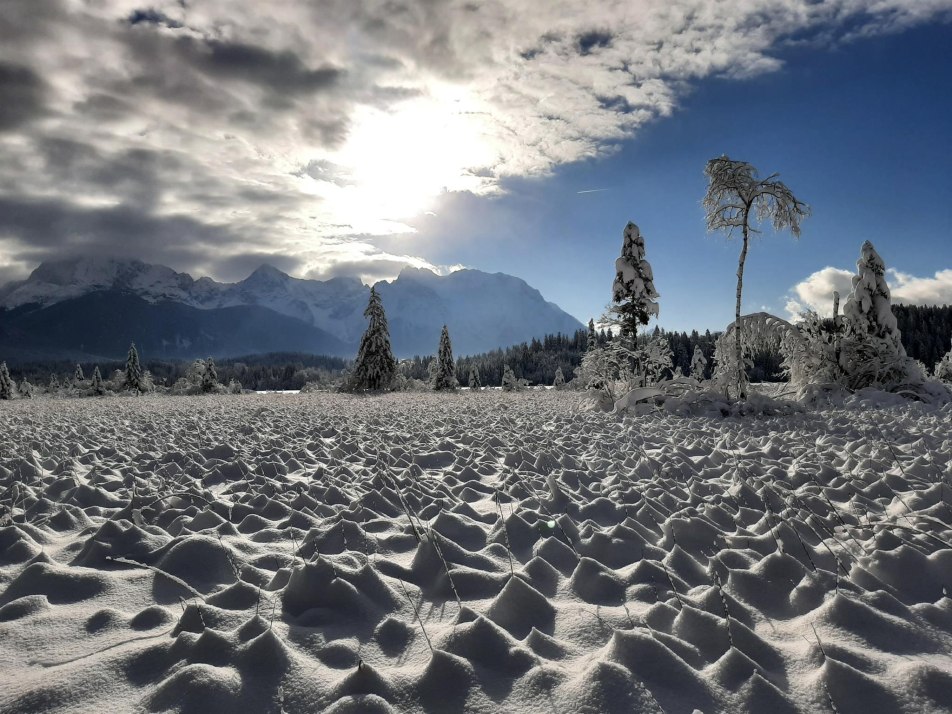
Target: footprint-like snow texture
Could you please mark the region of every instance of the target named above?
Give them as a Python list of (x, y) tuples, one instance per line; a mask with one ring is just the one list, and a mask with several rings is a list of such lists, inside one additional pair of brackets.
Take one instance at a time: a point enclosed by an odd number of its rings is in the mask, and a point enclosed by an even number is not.
[(867, 393), (855, 406), (757, 416), (693, 416), (683, 399), (677, 416), (660, 410), (624, 416), (587, 410), (583, 395), (565, 389), (515, 393), (345, 395), (332, 393), (11, 401), (0, 412), (6, 448), (0, 452), (0, 712), (142, 711), (169, 712), (496, 712), (675, 713), (952, 712), (952, 516), (950, 408), (879, 400)]

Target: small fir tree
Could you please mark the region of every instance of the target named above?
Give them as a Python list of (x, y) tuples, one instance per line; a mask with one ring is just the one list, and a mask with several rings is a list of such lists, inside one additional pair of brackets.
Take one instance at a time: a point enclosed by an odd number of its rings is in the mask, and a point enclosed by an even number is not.
[(565, 384), (565, 378), (561, 367), (558, 367), (556, 371), (553, 383), (554, 388), (559, 389), (563, 388)]
[(433, 382), (433, 388), (438, 391), (449, 390), (457, 389), (458, 383), (456, 376), (456, 370), (452, 352), (452, 348), (447, 326), (443, 324), (438, 352), (436, 373)]
[(25, 398), (32, 399), (35, 394), (35, 390), (34, 385), (24, 378), (20, 383), (17, 390), (21, 396)]
[(503, 391), (517, 391), (520, 387), (519, 382), (516, 378), (510, 366), (507, 364), (504, 368), (501, 385)]
[(392, 353), (387, 320), (381, 300), (374, 287), (371, 287), (369, 302), (364, 314), (369, 320), (368, 327), (361, 340), (353, 372), (349, 381), (349, 388), (353, 391), (374, 391), (390, 389), (396, 372), (396, 362)]
[(596, 333), (594, 320), (590, 318), (588, 324), (588, 328), (586, 349), (591, 350), (596, 348), (598, 344), (598, 338)]
[(474, 365), (470, 372), (469, 381), (469, 385), (470, 389), (476, 391), (480, 390), (482, 386), (479, 371), (478, 366)]
[(81, 364), (77, 363), (75, 369), (73, 379), (74, 383), (78, 385), (85, 382), (85, 376)]
[(142, 390), (142, 370), (137, 350), (134, 343), (131, 343), (127, 357), (123, 379), (123, 388), (130, 390), (134, 390), (139, 394)]
[(15, 386), (13, 381), (10, 376), (6, 361), (0, 363), (0, 400), (9, 400), (14, 398), (15, 394)]
[(213, 358), (209, 357), (204, 363), (201, 375), (201, 388), (203, 392), (208, 393), (215, 392), (218, 387), (218, 378), (217, 369)]
[(101, 396), (107, 392), (102, 378), (100, 370), (98, 365), (96, 365), (93, 374), (91, 382), (91, 390), (94, 395)]
[(707, 361), (699, 345), (696, 345), (691, 361), (690, 368), (690, 376), (699, 381), (703, 381), (707, 365)]

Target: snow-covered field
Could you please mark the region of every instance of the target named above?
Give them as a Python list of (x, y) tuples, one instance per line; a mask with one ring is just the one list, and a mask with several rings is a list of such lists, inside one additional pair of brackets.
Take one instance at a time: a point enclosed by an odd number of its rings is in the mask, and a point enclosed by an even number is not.
[(400, 394), (371, 398), (318, 394), (12, 402), (0, 407), (0, 711), (375, 712), (824, 712), (952, 712), (952, 448), (952, 409), (917, 405), (741, 419), (612, 416), (578, 410), (578, 394), (549, 391), (444, 395)]

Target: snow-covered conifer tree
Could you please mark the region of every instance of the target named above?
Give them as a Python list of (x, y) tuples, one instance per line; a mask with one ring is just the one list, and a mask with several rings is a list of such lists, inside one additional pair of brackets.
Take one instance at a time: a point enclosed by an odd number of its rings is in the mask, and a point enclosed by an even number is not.
[(555, 389), (562, 389), (565, 385), (565, 379), (564, 374), (561, 368), (562, 367), (558, 367), (555, 374), (554, 379), (553, 385)]
[(85, 376), (81, 364), (77, 363), (75, 369), (73, 379), (74, 384), (79, 385), (85, 381)]
[(8, 368), (5, 361), (0, 364), (0, 399), (5, 400), (13, 399), (15, 395), (15, 386), (13, 381), (10, 376)]
[(48, 388), (49, 393), (54, 394), (60, 391), (61, 385), (59, 379), (55, 373), (51, 373)]
[(396, 373), (396, 362), (392, 353), (387, 320), (381, 300), (375, 289), (372, 286), (368, 305), (363, 314), (369, 319), (369, 325), (361, 340), (354, 368), (348, 386), (353, 391), (373, 391), (389, 389)]
[(102, 378), (100, 370), (98, 365), (96, 365), (91, 380), (91, 389), (93, 394), (101, 396), (107, 392)]
[(865, 241), (862, 247), (860, 258), (857, 262), (857, 274), (852, 279), (852, 289), (843, 309), (843, 314), (849, 321), (851, 332), (880, 339), (888, 343), (897, 355), (905, 356), (896, 318), (891, 309), (891, 296), (885, 277), (885, 264), (870, 241)]
[(144, 391), (143, 378), (143, 374), (137, 350), (134, 343), (131, 343), (127, 357), (123, 379), (123, 386), (125, 389), (134, 390), (138, 393)]
[(590, 319), (588, 323), (588, 330), (586, 350), (591, 350), (597, 347), (598, 342), (598, 338), (596, 333), (594, 320)]
[(699, 345), (696, 345), (692, 358), (690, 368), (690, 376), (699, 381), (704, 381), (704, 375), (707, 365), (707, 361)]
[(203, 392), (207, 393), (216, 391), (218, 387), (218, 379), (217, 370), (213, 358), (209, 357), (204, 363), (204, 368), (201, 374), (201, 388)]
[(516, 378), (510, 366), (507, 363), (504, 368), (501, 385), (503, 391), (517, 391), (520, 387), (519, 382)]
[(891, 296), (885, 277), (885, 264), (870, 241), (865, 241), (862, 247), (860, 258), (857, 262), (857, 274), (852, 279), (852, 289), (842, 311), (847, 325), (846, 334), (840, 343), (840, 363), (850, 389), (872, 386), (889, 389), (911, 382), (921, 382), (924, 375), (919, 374), (913, 360), (909, 359), (901, 342), (901, 335), (896, 318), (891, 309)]
[(646, 325), (651, 317), (657, 317), (659, 313), (657, 299), (659, 295), (654, 286), (652, 269), (645, 257), (645, 247), (644, 240), (637, 225), (630, 221), (623, 231), (623, 244), (620, 257), (615, 261), (616, 275), (612, 288), (613, 312), (619, 315), (621, 334), (626, 335), (634, 345), (639, 325)]
[(471, 390), (480, 390), (482, 386), (479, 371), (478, 366), (474, 364), (471, 369), (469, 379), (469, 386)]
[(433, 382), (433, 389), (438, 391), (443, 390), (453, 390), (457, 388), (458, 384), (456, 376), (455, 363), (453, 359), (452, 348), (447, 326), (443, 324), (437, 358), (437, 366)]

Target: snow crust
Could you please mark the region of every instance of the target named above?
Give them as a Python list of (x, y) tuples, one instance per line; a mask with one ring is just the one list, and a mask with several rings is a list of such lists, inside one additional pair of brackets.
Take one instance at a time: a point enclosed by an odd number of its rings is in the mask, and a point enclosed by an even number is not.
[(154, 711), (213, 712), (694, 712), (938, 712), (952, 709), (952, 492), (952, 408), (903, 403), (754, 418), (626, 416), (580, 411), (576, 393), (547, 391), (361, 396), (321, 394), (127, 398), (12, 402), (1, 410), (0, 504), (0, 712)]

